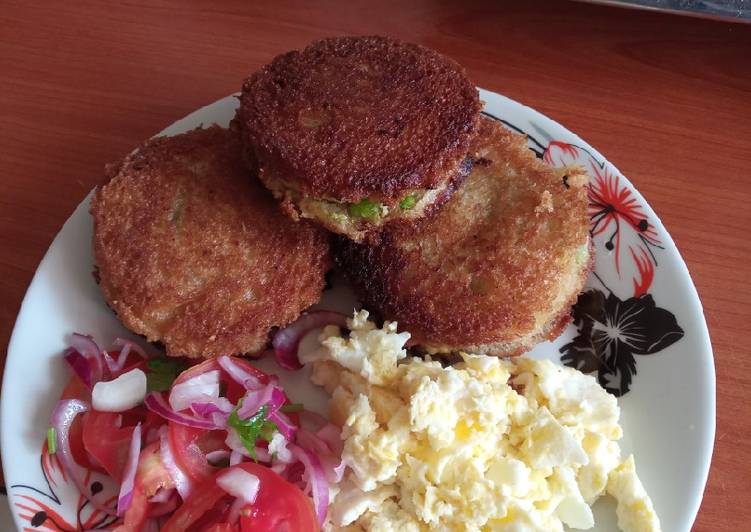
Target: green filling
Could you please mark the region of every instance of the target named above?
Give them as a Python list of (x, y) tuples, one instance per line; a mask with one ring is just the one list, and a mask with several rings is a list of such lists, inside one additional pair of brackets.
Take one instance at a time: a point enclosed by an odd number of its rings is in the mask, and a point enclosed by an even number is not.
[(186, 200), (184, 192), (180, 191), (176, 197), (173, 205), (173, 209), (170, 215), (169, 220), (171, 223), (176, 225), (179, 224), (183, 211), (185, 206)]
[(248, 451), (251, 457), (256, 461), (255, 448), (256, 442), (259, 438), (263, 440), (269, 441), (273, 438), (273, 433), (278, 430), (276, 424), (267, 420), (268, 406), (266, 405), (261, 406), (257, 412), (249, 418), (245, 420), (240, 419), (238, 413), (243, 401), (241, 400), (230, 415), (227, 422), (230, 427), (234, 428), (243, 445)]
[(366, 198), (357, 203), (351, 204), (348, 207), (348, 211), (351, 216), (372, 220), (376, 220), (380, 216), (381, 204)]
[(417, 202), (415, 194), (410, 194), (402, 199), (400, 203), (399, 202), (399, 207), (403, 210), (409, 210), (415, 207)]

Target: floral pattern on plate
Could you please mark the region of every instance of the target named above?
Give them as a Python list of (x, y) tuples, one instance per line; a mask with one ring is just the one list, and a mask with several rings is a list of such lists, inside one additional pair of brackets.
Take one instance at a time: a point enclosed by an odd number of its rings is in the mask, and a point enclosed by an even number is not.
[[(671, 312), (656, 306), (653, 296), (649, 293), (658, 263), (656, 254), (663, 249), (654, 226), (629, 188), (605, 161), (599, 161), (584, 148), (560, 141), (550, 140), (541, 156), (547, 163), (556, 166), (579, 165), (584, 167), (591, 177), (588, 188), (590, 231), (596, 251), (600, 248), (612, 257), (612, 265), (618, 279), (622, 281), (617, 288), (629, 297), (620, 298), (615, 292), (616, 287), (609, 288), (596, 270), (591, 275), (605, 290), (593, 288), (581, 294), (573, 309), (573, 317), (578, 335), (560, 349), (562, 363), (588, 373), (596, 373), (599, 382), (610, 393), (620, 396), (628, 392), (637, 369), (635, 355), (652, 355), (671, 345), (683, 337), (684, 332)], [(631, 275), (624, 275), (624, 261), (631, 261)]]

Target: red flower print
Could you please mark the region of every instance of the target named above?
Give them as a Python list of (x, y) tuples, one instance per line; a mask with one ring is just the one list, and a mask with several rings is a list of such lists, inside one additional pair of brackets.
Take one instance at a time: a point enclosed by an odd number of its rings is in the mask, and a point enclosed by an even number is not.
[[(74, 531), (104, 529), (109, 529), (119, 523), (121, 519), (103, 512), (91, 506), (83, 495), (78, 492), (63, 469), (56, 455), (50, 455), (45, 441), (41, 455), (41, 468), (46, 484), (46, 489), (25, 485), (12, 485), (11, 489), (29, 491), (29, 495), (14, 495), (14, 505), (18, 510), (18, 516), (29, 524), (24, 530), (41, 530)], [(84, 480), (93, 495), (103, 492), (108, 494), (104, 504), (113, 506), (117, 499), (116, 486), (104, 475), (88, 470)], [(69, 485), (73, 487), (59, 492), (55, 489), (59, 487), (65, 488)], [(75, 515), (67, 514), (75, 508)]]
[(633, 297), (638, 298), (643, 295), (646, 294), (653, 280), (655, 270), (654, 265), (648, 253), (641, 247), (639, 247), (640, 254), (638, 256), (634, 249), (630, 246), (629, 250), (634, 261), (637, 266), (639, 276), (639, 280), (633, 279), (634, 292)]
[(551, 141), (550, 143), (543, 153), (543, 160), (550, 165), (556, 167), (569, 166), (567, 165), (575, 164), (579, 159), (580, 153), (580, 149), (573, 145), (559, 141)]
[(650, 222), (642, 206), (632, 192), (622, 181), (620, 175), (611, 171), (603, 162), (599, 162), (588, 150), (572, 144), (554, 140), (549, 143), (543, 154), (543, 159), (550, 164), (556, 166), (578, 165), (584, 167), (591, 176), (588, 191), (589, 204), (588, 211), (591, 222), (590, 232), (592, 237), (603, 236), (607, 237), (604, 246), (608, 251), (613, 251), (615, 270), (620, 278), (622, 271), (622, 239), (626, 239), (633, 265), (631, 269), (637, 273), (632, 279), (637, 295), (647, 293), (654, 277), (654, 269), (657, 263), (651, 248), (662, 248), (656, 229)]

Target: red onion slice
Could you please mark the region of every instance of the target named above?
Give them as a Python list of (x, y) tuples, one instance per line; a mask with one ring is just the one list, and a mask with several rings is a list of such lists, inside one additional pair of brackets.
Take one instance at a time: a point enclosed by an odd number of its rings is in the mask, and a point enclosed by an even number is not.
[(203, 398), (200, 401), (191, 403), (190, 407), (193, 412), (200, 416), (205, 418), (215, 413), (224, 414), (230, 414), (235, 407), (226, 397), (218, 397), (211, 399)]
[(247, 389), (255, 390), (260, 389), (264, 386), (256, 376), (247, 371), (239, 365), (235, 363), (231, 356), (221, 356), (216, 360), (219, 364), (230, 376), (233, 380), (242, 385)]
[(71, 425), (77, 416), (89, 410), (89, 405), (83, 401), (75, 399), (67, 399), (58, 402), (51, 416), (51, 425), (55, 428), (56, 438), (57, 456), (62, 466), (72, 479), (81, 494), (85, 498), (97, 509), (108, 515), (114, 515), (115, 511), (111, 508), (107, 508), (90, 494), (90, 490), (84, 481), (86, 470), (75, 461), (70, 445), (69, 436)]
[[(230, 460), (230, 465), (236, 465), (235, 461), (244, 457), (250, 458), (251, 456), (234, 430), (229, 430), (224, 443), (231, 449)], [(256, 446), (254, 448), (255, 458), (257, 461), (266, 463), (270, 462), (270, 454), (266, 448)]]
[(105, 368), (104, 361), (101, 350), (91, 337), (78, 333), (73, 333), (70, 337), (68, 344), (87, 359), (91, 366), (91, 386), (105, 377)]
[(310, 430), (316, 432), (328, 424), (328, 420), (321, 415), (315, 412), (308, 410), (304, 410), (299, 413), (299, 415), (301, 422), (301, 426)]
[(293, 454), (303, 465), (305, 469), (307, 477), (307, 481), (311, 491), (315, 509), (320, 525), (323, 525), (328, 511), (329, 495), (329, 486), (324, 469), (318, 457), (311, 452), (295, 444), (290, 444), (288, 447)]
[(341, 479), (344, 473), (345, 465), (341, 458), (341, 454), (343, 447), (343, 441), (341, 440), (340, 429), (331, 423), (327, 423), (325, 426), (318, 430), (315, 434), (305, 429), (299, 429), (297, 437), (297, 443), (301, 446), (311, 451), (315, 452), (320, 459), (328, 481), (334, 483), (338, 483)]
[(210, 418), (217, 428), (223, 429), (227, 430), (227, 425), (228, 419), (230, 414), (222, 413), (215, 412), (210, 415)]
[(236, 465), (242, 462), (243, 458), (243, 456), (242, 452), (233, 450), (230, 454), (229, 462), (229, 466), (231, 467)]
[(70, 346), (64, 353), (63, 356), (65, 360), (72, 370), (85, 385), (90, 389), (93, 387), (92, 378), (92, 372), (91, 362), (79, 352)]
[(115, 373), (121, 371), (124, 367), (130, 353), (134, 352), (142, 358), (147, 359), (149, 358), (143, 349), (135, 343), (122, 338), (116, 338), (109, 351), (119, 351), (118, 358), (114, 361), (107, 351), (103, 351), (102, 354), (104, 360), (110, 372)]
[(169, 398), (169, 404), (174, 411), (178, 412), (190, 407), (191, 403), (219, 397), (220, 369), (205, 372), (173, 386), (170, 391)]
[(329, 325), (346, 326), (346, 317), (342, 314), (331, 311), (319, 310), (304, 314), (290, 325), (276, 333), (272, 340), (275, 358), (280, 367), (289, 370), (299, 370), (302, 366), (298, 358), (298, 350), (300, 342), (305, 335), (312, 330)]
[(316, 432), (316, 436), (326, 443), (329, 448), (331, 453), (337, 456), (341, 455), (343, 449), (344, 443), (341, 437), (341, 429), (332, 423), (328, 423)]
[(318, 455), (326, 454), (330, 454), (331, 452), (327, 444), (311, 432), (305, 429), (301, 429), (297, 431), (296, 442), (301, 446)]
[(265, 386), (262, 390), (254, 391), (249, 391), (244, 398), (242, 405), (238, 412), (239, 419), (247, 419), (257, 412), (262, 405), (267, 405), (269, 414), (276, 412), (286, 402), (287, 398), (283, 391), (272, 383)]
[(344, 460), (340, 460), (339, 464), (333, 468), (333, 475), (334, 473), (333, 479), (334, 483), (339, 483), (342, 479), (345, 471), (346, 465)]
[(152, 392), (145, 397), (144, 403), (147, 408), (167, 420), (177, 423), (196, 428), (201, 428), (209, 430), (223, 428), (212, 421), (186, 414), (174, 412), (164, 398), (160, 392)]
[(123, 350), (126, 346), (131, 351), (136, 353), (144, 359), (148, 359), (149, 355), (140, 347), (140, 345), (132, 341), (119, 337), (117, 337), (113, 342), (111, 350)]
[(169, 440), (167, 426), (160, 427), (160, 458), (175, 484), (175, 487), (183, 501), (186, 501), (192, 490), (192, 483), (189, 478), (176, 464)]
[(129, 448), (128, 457), (124, 471), (123, 478), (119, 494), (117, 506), (117, 515), (122, 516), (130, 506), (133, 498), (133, 490), (136, 473), (141, 447), (141, 424), (138, 423), (133, 432)]
[(287, 441), (294, 441), (295, 435), (298, 429), (287, 417), (286, 415), (279, 411), (275, 411), (268, 415), (268, 419), (276, 424), (279, 430)]

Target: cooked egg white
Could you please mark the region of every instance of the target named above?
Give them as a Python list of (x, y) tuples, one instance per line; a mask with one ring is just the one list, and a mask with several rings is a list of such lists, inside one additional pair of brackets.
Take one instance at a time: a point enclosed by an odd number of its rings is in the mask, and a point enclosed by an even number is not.
[(590, 505), (606, 492), (617, 499), (618, 524), (623, 530), (644, 532), (661, 530), (652, 503), (635, 473), (633, 456), (622, 460), (617, 440), (622, 436), (617, 401), (597, 384), (596, 380), (573, 369), (531, 359), (506, 360), (462, 353), (463, 362), (448, 368), (431, 359), (408, 358), (404, 346), (410, 334), (397, 332), (396, 324), (387, 322), (381, 330), (368, 320), (368, 311), (359, 311), (349, 322), (350, 333), (345, 339), (337, 327), (328, 327), (321, 333), (321, 347), (305, 357), (313, 364), (312, 381), (331, 393), (331, 419), (343, 428), (345, 474), (331, 503), (326, 530), (417, 531), (432, 530), (485, 531), (564, 531), (564, 525), (577, 530), (595, 526)]

